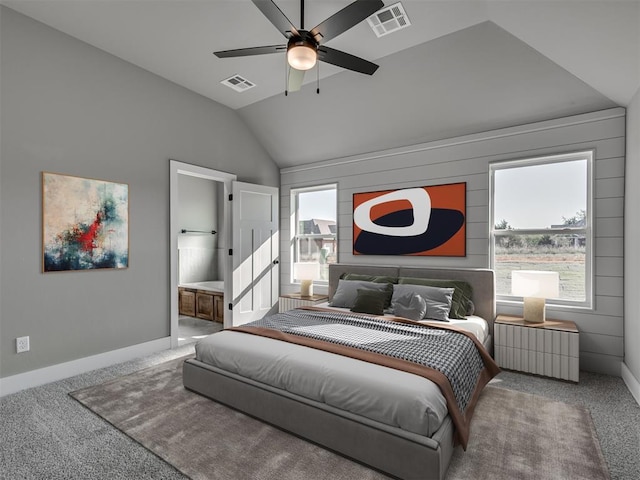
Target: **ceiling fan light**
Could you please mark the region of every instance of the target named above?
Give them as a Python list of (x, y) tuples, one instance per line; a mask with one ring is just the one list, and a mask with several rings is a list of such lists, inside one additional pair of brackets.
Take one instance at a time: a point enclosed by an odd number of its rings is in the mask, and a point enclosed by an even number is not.
[(317, 53), (315, 49), (307, 45), (294, 45), (289, 48), (287, 52), (287, 61), (292, 68), (303, 71), (311, 69), (316, 64), (317, 58)]

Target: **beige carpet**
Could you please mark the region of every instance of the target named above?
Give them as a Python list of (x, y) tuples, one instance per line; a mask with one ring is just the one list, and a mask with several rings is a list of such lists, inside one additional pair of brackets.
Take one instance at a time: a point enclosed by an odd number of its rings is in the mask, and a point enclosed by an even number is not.
[[(181, 358), (94, 386), (73, 392), (71, 396), (191, 478), (213, 480), (258, 479), (262, 480), (337, 479), (370, 480), (388, 478), (382, 474), (184, 389), (181, 380)], [(446, 480), (583, 479), (596, 480), (609, 478), (589, 411), (583, 407), (549, 400), (542, 397), (488, 386), (481, 397), (473, 420), (471, 437), (467, 452), (456, 449)]]

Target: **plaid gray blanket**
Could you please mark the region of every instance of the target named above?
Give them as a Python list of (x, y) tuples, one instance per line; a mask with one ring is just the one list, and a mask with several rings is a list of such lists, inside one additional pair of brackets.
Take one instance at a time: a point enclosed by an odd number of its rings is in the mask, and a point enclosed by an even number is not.
[(485, 363), (474, 341), (463, 333), (424, 325), (399, 323), (374, 317), (368, 317), (346, 313), (307, 310), (299, 309), (276, 314), (245, 325), (242, 327), (260, 327), (358, 349), (407, 361), (439, 371), (447, 378), (452, 388), (459, 409), (463, 413), (471, 401)]

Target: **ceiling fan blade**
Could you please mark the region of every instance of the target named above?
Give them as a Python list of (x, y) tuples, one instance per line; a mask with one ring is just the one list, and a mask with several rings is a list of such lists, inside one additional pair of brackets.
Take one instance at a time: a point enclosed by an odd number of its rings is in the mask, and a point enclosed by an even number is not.
[(263, 14), (285, 37), (289, 38), (292, 36), (298, 36), (299, 34), (297, 30), (286, 16), (272, 0), (251, 0)]
[(288, 92), (294, 92), (300, 90), (304, 79), (305, 71), (295, 69), (290, 66), (288, 74), (288, 84), (287, 88)]
[(371, 75), (378, 69), (378, 65), (363, 59), (339, 50), (324, 46), (320, 46), (318, 49), (318, 58), (323, 61), (340, 67), (361, 73)]
[(220, 58), (237, 57), (259, 55), (266, 54), (279, 53), (286, 50), (286, 45), (273, 45), (269, 46), (253, 47), (229, 50), (221, 51), (214, 52), (215, 55)]
[(359, 23), (383, 7), (384, 5), (383, 0), (357, 0), (314, 27), (310, 32), (318, 42), (325, 42), (343, 33)]

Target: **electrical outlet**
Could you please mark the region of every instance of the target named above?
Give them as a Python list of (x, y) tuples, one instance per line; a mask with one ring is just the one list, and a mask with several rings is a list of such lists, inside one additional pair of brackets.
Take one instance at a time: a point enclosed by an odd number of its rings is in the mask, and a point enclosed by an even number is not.
[(30, 347), (29, 336), (23, 336), (25, 337), (20, 337), (16, 338), (16, 352), (19, 353), (26, 352), (30, 350)]

